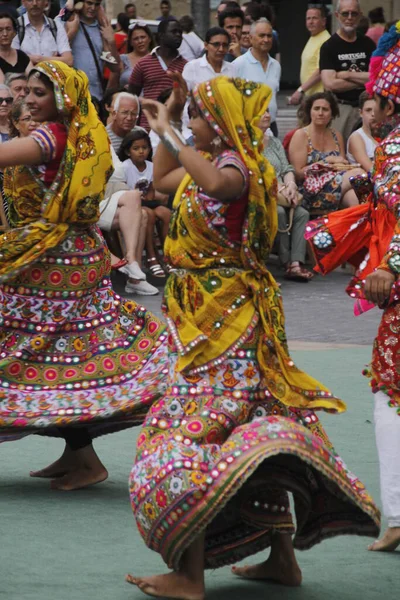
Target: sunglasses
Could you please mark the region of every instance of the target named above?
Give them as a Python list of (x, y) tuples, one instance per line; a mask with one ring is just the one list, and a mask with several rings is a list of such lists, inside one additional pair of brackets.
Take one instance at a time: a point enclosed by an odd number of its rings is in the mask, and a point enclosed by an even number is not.
[(359, 12), (355, 11), (342, 11), (344, 12), (339, 12), (340, 16), (344, 18), (355, 18), (359, 16), (360, 14)]
[(13, 97), (7, 97), (5, 98), (0, 98), (0, 104), (2, 104), (11, 105), (13, 102)]
[(146, 22), (142, 21), (138, 21), (129, 26), (129, 28), (131, 31), (135, 29), (136, 27), (145, 28), (147, 29), (147, 25)]

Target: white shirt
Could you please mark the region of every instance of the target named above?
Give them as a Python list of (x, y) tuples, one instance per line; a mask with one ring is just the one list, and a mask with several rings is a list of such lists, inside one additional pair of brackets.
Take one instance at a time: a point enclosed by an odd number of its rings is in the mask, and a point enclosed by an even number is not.
[(185, 58), (188, 62), (201, 57), (204, 50), (204, 43), (198, 35), (194, 31), (187, 33), (183, 33), (181, 46), (179, 48), (179, 54)]
[(352, 133), (349, 138), (347, 144), (347, 158), (352, 165), (356, 163), (354, 156), (350, 153), (349, 149), (349, 145), (351, 138), (357, 134), (359, 134), (364, 142), (366, 154), (370, 160), (374, 159), (375, 150), (378, 144), (375, 140), (370, 138), (364, 131), (362, 127)]
[(112, 145), (110, 145), (110, 149), (114, 171), (110, 177), (109, 182), (119, 182), (126, 183), (125, 173), (122, 161), (118, 157)]
[(269, 56), (267, 67), (265, 71), (260, 61), (256, 59), (250, 49), (246, 53), (233, 61), (232, 65), (234, 69), (234, 76), (250, 81), (263, 83), (269, 86), (272, 91), (272, 98), (268, 107), (272, 122), (276, 121), (277, 113), (277, 93), (280, 87), (281, 67), (278, 61)]
[(122, 164), (124, 169), (126, 182), (130, 189), (135, 189), (137, 181), (140, 179), (147, 179), (150, 185), (153, 180), (153, 163), (149, 161), (145, 161), (146, 167), (144, 171), (139, 171), (130, 159), (126, 159)]
[(62, 20), (58, 19), (55, 22), (57, 29), (56, 40), (51, 31), (47, 17), (44, 15), (44, 24), (40, 32), (31, 24), (27, 12), (23, 15), (25, 26), (25, 35), (20, 46), (18, 34), (15, 36), (12, 43), (12, 48), (16, 49), (20, 49), (29, 55), (54, 56), (60, 56), (65, 52), (70, 52), (71, 48), (68, 39)]
[(204, 55), (197, 59), (193, 60), (186, 64), (183, 70), (182, 75), (186, 82), (189, 90), (190, 91), (198, 84), (215, 78), (222, 75), (230, 77), (234, 77), (233, 63), (223, 61), (221, 71), (220, 73), (215, 72), (212, 66), (208, 61), (206, 55)]

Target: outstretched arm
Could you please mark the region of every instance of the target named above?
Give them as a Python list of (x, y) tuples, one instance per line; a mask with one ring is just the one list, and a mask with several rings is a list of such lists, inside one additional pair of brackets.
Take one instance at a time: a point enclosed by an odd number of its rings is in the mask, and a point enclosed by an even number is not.
[(33, 166), (42, 164), (44, 161), (42, 151), (38, 143), (32, 137), (27, 137), (23, 138), (16, 138), (10, 141), (0, 144), (0, 169), (4, 169), (8, 166), (25, 165)]

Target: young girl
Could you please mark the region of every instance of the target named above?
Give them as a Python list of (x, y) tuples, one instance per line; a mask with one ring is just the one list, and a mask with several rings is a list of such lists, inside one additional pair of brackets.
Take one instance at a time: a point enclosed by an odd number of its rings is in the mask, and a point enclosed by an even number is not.
[(151, 145), (149, 136), (143, 128), (135, 127), (124, 139), (120, 147), (119, 156), (122, 161), (128, 186), (132, 189), (139, 189), (142, 193), (142, 205), (148, 215), (148, 222), (146, 232), (146, 250), (148, 267), (153, 276), (163, 278), (165, 274), (157, 258), (154, 243), (154, 226), (157, 219), (162, 220), (162, 233), (163, 243), (167, 235), (171, 213), (166, 205), (168, 197), (154, 190), (153, 183), (153, 163), (148, 160), (151, 156)]
[(347, 151), (347, 157), (350, 163), (359, 163), (366, 172), (371, 171), (375, 150), (377, 143), (372, 134), (371, 129), (375, 123), (374, 111), (375, 101), (367, 92), (361, 92), (359, 100), (360, 115), (362, 119), (362, 126), (351, 134), (348, 140)]

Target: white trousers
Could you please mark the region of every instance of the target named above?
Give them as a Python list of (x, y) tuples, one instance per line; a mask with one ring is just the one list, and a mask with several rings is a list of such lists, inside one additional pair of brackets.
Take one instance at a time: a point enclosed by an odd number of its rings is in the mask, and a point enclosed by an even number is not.
[(396, 409), (388, 405), (390, 398), (384, 392), (378, 392), (374, 394), (374, 400), (375, 404), (374, 411), (375, 432), (380, 468), (380, 475), (381, 497), (383, 509), (383, 513), (388, 520), (389, 527), (400, 527), (400, 415), (397, 414)]

